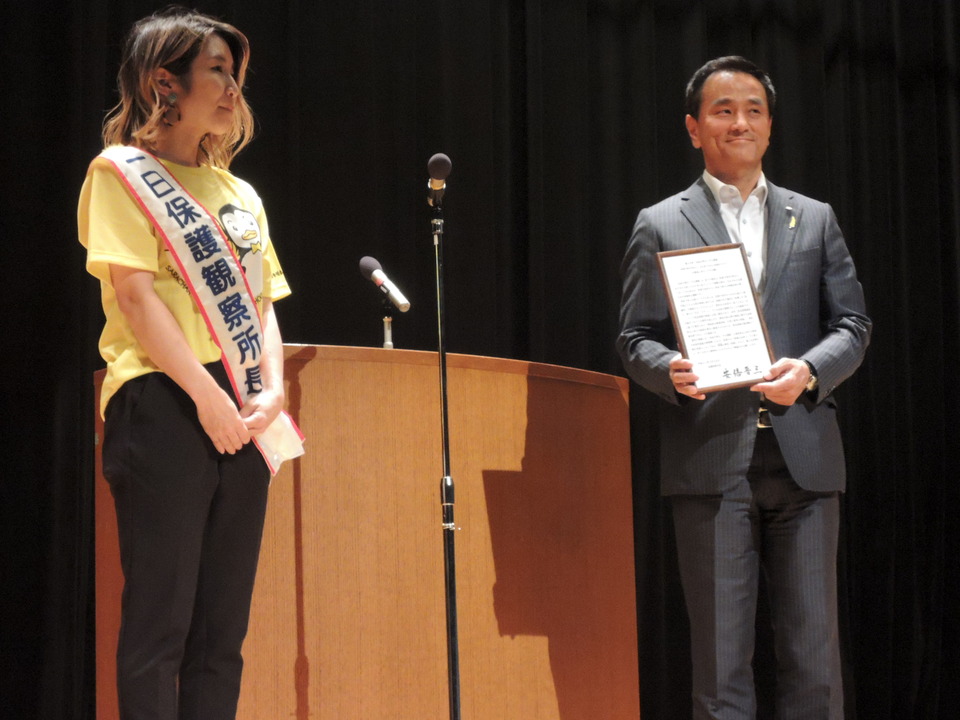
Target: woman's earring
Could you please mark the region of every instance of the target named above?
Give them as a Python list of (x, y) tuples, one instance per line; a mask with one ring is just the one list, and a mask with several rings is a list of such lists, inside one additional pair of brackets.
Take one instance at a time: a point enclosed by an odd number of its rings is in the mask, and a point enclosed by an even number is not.
[[(163, 113), (163, 121), (166, 126), (171, 127), (181, 120), (180, 110), (176, 107), (176, 102), (178, 98), (177, 94), (174, 92), (170, 92), (165, 99), (168, 106), (167, 110)], [(174, 119), (170, 117), (172, 111), (177, 115)]]

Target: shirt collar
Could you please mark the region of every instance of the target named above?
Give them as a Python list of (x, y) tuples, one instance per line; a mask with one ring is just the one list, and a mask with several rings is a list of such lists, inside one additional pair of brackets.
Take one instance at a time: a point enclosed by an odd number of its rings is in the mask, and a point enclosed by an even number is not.
[[(740, 193), (736, 187), (725, 183), (710, 174), (708, 171), (704, 170), (702, 178), (708, 187), (719, 205), (729, 204), (734, 201), (739, 205)], [(765, 175), (761, 173), (756, 186), (749, 194), (757, 196), (761, 210), (765, 207), (768, 191)]]

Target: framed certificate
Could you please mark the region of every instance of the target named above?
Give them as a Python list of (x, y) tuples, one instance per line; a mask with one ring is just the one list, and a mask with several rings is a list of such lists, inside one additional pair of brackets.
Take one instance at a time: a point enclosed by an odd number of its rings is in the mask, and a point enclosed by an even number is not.
[(672, 319), (681, 355), (693, 362), (693, 372), (699, 377), (697, 388), (703, 393), (755, 384), (763, 380), (763, 375), (774, 362), (774, 356), (757, 294), (742, 245), (737, 243), (658, 253), (659, 270), (665, 287)]

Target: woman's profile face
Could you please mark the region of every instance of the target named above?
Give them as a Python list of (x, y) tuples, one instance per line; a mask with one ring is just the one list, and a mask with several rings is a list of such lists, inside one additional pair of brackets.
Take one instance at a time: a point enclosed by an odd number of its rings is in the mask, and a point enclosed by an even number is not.
[(192, 63), (187, 77), (178, 85), (176, 106), (180, 113), (180, 121), (176, 125), (184, 130), (191, 130), (202, 134), (223, 135), (233, 127), (235, 109), (241, 94), (235, 79), (234, 59), (228, 45), (220, 35), (212, 33), (204, 41), (198, 54)]

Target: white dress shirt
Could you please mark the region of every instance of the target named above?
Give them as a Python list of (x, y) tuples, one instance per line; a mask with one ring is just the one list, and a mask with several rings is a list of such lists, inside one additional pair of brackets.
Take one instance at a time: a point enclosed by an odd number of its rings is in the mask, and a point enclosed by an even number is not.
[(764, 262), (766, 250), (766, 213), (767, 187), (765, 176), (761, 173), (758, 183), (745, 200), (742, 199), (739, 189), (732, 185), (726, 184), (705, 171), (702, 177), (716, 199), (731, 242), (742, 243), (747, 256), (753, 282), (758, 292), (762, 286)]

